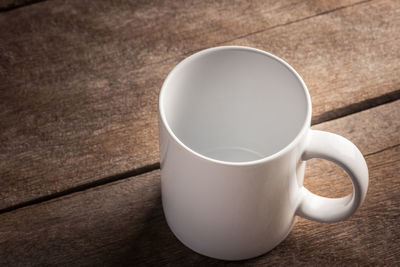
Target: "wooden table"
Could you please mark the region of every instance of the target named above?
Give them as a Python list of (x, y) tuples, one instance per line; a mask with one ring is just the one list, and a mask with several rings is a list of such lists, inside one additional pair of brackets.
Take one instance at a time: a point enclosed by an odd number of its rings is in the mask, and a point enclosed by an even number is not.
[[(248, 265), (400, 265), (400, 1), (388, 0), (364, 1), (351, 0), (329, 1), (229, 1), (109, 1), (55, 0), (50, 1), (0, 0), (0, 266), (61, 265), (222, 265), (235, 263), (219, 261), (196, 254), (180, 243), (173, 235), (166, 224), (161, 206), (157, 116), (157, 97), (163, 80), (175, 64), (192, 53), (205, 48), (222, 45), (245, 45), (269, 51), (284, 59), (298, 71), (308, 85), (313, 103), (313, 128), (338, 133), (353, 141), (365, 155), (370, 173), (370, 185), (366, 200), (361, 209), (347, 221), (331, 224), (323, 224), (299, 218), (297, 224), (286, 240), (266, 255), (239, 263)], [(307, 166), (305, 184), (314, 192), (333, 198), (351, 192), (351, 184), (341, 168), (322, 160), (311, 160)]]

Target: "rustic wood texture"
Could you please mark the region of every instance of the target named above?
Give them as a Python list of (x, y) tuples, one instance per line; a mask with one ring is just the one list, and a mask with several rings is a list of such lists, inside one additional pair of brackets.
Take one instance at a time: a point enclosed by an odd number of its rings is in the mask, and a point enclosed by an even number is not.
[[(87, 190), (0, 215), (0, 266), (52, 265), (88, 265), (92, 266), (141, 265), (226, 265), (235, 263), (214, 260), (194, 253), (179, 242), (173, 235), (166, 224), (161, 208), (159, 170)], [(244, 265), (284, 265), (395, 265), (400, 263), (400, 184), (398, 178), (400, 170), (400, 138), (399, 101), (388, 104), (316, 126), (318, 129), (339, 132), (354, 141), (365, 154), (370, 173), (370, 185), (367, 197), (362, 208), (349, 220), (333, 224), (323, 224), (299, 218), (293, 230), (284, 242), (267, 254), (251, 260), (239, 262)], [(340, 181), (347, 178), (339, 168), (325, 169), (318, 168), (316, 161), (311, 160), (306, 175), (306, 184), (309, 189), (328, 196), (348, 193), (348, 186)]]
[(351, 7), (289, 25), (235, 40), (235, 44), (265, 48), (287, 60), (299, 73), (305, 81), (310, 91), (313, 104), (313, 122), (316, 123), (334, 118), (338, 115), (343, 115), (343, 107), (353, 107), (357, 103), (386, 94), (400, 98), (400, 67), (398, 63), (400, 56), (400, 1), (374, 1), (373, 2)]
[(194, 51), (215, 45), (238, 44), (253, 46), (272, 52), (285, 59), (299, 71), (309, 86), (313, 103), (313, 121), (319, 122), (356, 111), (361, 108), (399, 98), (400, 75), (398, 60), (400, 55), (399, 38), (399, 1), (358, 2), (352, 1), (280, 1), (276, 2), (258, 1), (189, 2), (125, 1), (62, 1), (54, 0), (40, 3), (0, 14), (0, 74), (2, 78), (0, 89), (0, 210), (14, 207), (34, 200), (98, 183), (120, 174), (141, 168), (154, 169), (158, 163), (157, 96), (163, 79), (177, 62)]

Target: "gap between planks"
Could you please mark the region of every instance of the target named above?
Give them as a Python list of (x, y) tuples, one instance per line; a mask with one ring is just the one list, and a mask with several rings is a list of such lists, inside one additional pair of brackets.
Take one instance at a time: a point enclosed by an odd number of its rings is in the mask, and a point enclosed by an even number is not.
[[(68, 189), (31, 200), (14, 205), (8, 207), (0, 210), (0, 214), (12, 211), (29, 206), (52, 200), (61, 197), (74, 193), (84, 191), (93, 188), (140, 175), (156, 170), (160, 168), (160, 163), (158, 162), (118, 174), (105, 177), (95, 181), (69, 188)], [(338, 112), (332, 111), (332, 115), (330, 116), (322, 114), (322, 118), (318, 120), (319, 116), (310, 124), (313, 126), (321, 123), (330, 121), (361, 112), (362, 111), (375, 107), (393, 102), (400, 98), (400, 90), (395, 91), (395, 92), (372, 99), (352, 104), (337, 111)], [(400, 145), (398, 144), (393, 146), (384, 148), (384, 149), (370, 153), (365, 154), (364, 157), (368, 157), (386, 150), (394, 148)], [(318, 121), (318, 123), (313, 122)], [(372, 100), (376, 99), (376, 101)]]
[(337, 119), (369, 109), (375, 107), (393, 102), (400, 99), (400, 89), (386, 94), (381, 95), (377, 97), (368, 99), (339, 108), (334, 110), (328, 111), (317, 116), (312, 119), (311, 125), (314, 125), (333, 120)]
[[(365, 0), (363, 1), (362, 1), (351, 4), (344, 6), (339, 7), (328, 10), (309, 16), (285, 23), (275, 25), (256, 31), (252, 32), (233, 38), (229, 40), (222, 41), (215, 44), (216, 46), (221, 45), (235, 41), (241, 39), (257, 34), (271, 30), (276, 28), (283, 27), (310, 19), (324, 15), (331, 13), (348, 8), (363, 4), (369, 2), (371, 2), (371, 0)], [(190, 51), (189, 51), (183, 54), (183, 56), (189, 55), (195, 52), (200, 51), (207, 48), (208, 47), (203, 48)]]
[[(321, 16), (341, 10), (359, 5), (373, 1), (371, 0), (364, 0), (359, 2), (358, 2), (324, 11), (313, 15), (304, 17), (296, 20), (274, 25), (266, 28), (235, 37), (231, 39), (218, 42), (212, 46), (217, 46), (222, 45), (254, 35), (271, 30), (276, 28), (283, 27), (317, 17)], [(23, 7), (32, 5), (38, 3), (48, 1), (46, 0), (27, 0), (23, 0), (23, 4), (10, 4), (9, 6), (3, 7), (0, 6), (0, 12), (6, 12)], [(175, 60), (180, 58), (185, 57), (199, 51), (209, 48), (209, 47), (204, 47), (184, 52), (184, 53), (177, 56), (168, 57), (160, 61), (154, 62), (150, 64), (146, 64), (141, 67), (144, 67), (151, 65), (156, 65), (161, 64), (167, 62), (171, 60)], [(324, 121), (319, 121), (317, 117), (315, 123), (319, 123)], [(328, 114), (327, 118), (331, 117)], [(322, 114), (321, 117), (325, 115), (326, 114)], [(334, 119), (334, 117), (331, 118)]]
[[(304, 21), (310, 19), (324, 15), (341, 10), (359, 5), (373, 1), (371, 0), (365, 0), (358, 2), (352, 4), (339, 7), (328, 10), (309, 16), (285, 23), (278, 24), (259, 30), (242, 35), (235, 37), (231, 39), (218, 42), (213, 45), (214, 46), (218, 46), (222, 45), (254, 35), (268, 31), (277, 28), (286, 26)], [(148, 66), (157, 65), (189, 56), (195, 53), (211, 47), (212, 46), (207, 46), (191, 50), (190, 50), (176, 56), (168, 57), (158, 61), (148, 64), (143, 65), (142, 68)], [(47, 1), (43, 0), (41, 1)]]
[(17, 9), (35, 4), (46, 1), (47, 0), (24, 0), (20, 1), (16, 0), (17, 1), (10, 1), (10, 3), (3, 5), (5, 6), (0, 6), (0, 12), (6, 12), (11, 11)]
[(159, 169), (160, 167), (159, 162), (152, 164), (148, 165), (135, 169), (118, 174), (110, 176), (105, 177), (95, 181), (69, 188), (66, 190), (51, 194), (31, 200), (14, 205), (8, 207), (0, 210), (0, 214), (8, 212), (21, 208), (37, 204), (74, 193), (87, 190), (88, 189), (125, 179), (136, 176)]

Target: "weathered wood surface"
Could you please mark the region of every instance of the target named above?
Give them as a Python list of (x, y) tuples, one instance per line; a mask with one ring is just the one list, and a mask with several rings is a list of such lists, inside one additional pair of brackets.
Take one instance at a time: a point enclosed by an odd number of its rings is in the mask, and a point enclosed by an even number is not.
[[(228, 263), (201, 256), (193, 252), (180, 243), (173, 235), (166, 224), (161, 208), (159, 170), (144, 174), (13, 211), (0, 215), (0, 266), (17, 265), (134, 265), (220, 265)], [(370, 186), (366, 200), (362, 208), (349, 220), (333, 224), (324, 224), (310, 221), (300, 218), (288, 238), (270, 253), (252, 260), (239, 262), (246, 265), (294, 265), (378, 265), (400, 263), (400, 186), (399, 180), (400, 164), (400, 101), (388, 104), (319, 125), (314, 127), (323, 130), (338, 132), (354, 141), (365, 154), (370, 173)], [(348, 179), (338, 167), (323, 168), (316, 160), (310, 160), (306, 175), (306, 184), (309, 189), (327, 196), (343, 195), (349, 191), (350, 184), (341, 182)]]
[(0, 74), (2, 78), (0, 89), (0, 210), (39, 198), (81, 187), (90, 187), (93, 183), (146, 166), (153, 168), (158, 161), (157, 106), (157, 97), (162, 81), (173, 66), (184, 57), (196, 50), (211, 46), (226, 44), (245, 44), (270, 51), (284, 58), (298, 70), (309, 86), (313, 102), (314, 122), (329, 119), (399, 97), (399, 11), (400, 1), (379, 1), (368, 3), (357, 3), (350, 1), (270, 2), (202, 2), (197, 3), (118, 1), (56, 1), (44, 2), (0, 14)]

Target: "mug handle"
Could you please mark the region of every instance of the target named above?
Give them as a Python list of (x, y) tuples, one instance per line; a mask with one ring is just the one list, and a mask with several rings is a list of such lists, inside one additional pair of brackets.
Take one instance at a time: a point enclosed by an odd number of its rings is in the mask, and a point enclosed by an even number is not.
[(354, 214), (361, 205), (365, 198), (368, 187), (368, 169), (364, 157), (356, 146), (351, 142), (345, 138), (335, 134), (323, 131), (311, 130), (308, 143), (302, 155), (302, 160), (308, 160), (314, 158), (322, 158), (333, 162), (337, 164), (345, 170), (351, 179), (353, 186), (353, 192), (345, 197), (339, 198), (327, 198), (312, 193), (303, 186), (301, 190), (302, 198), (296, 212), (297, 215), (309, 219), (321, 222), (335, 222), (344, 220)]

